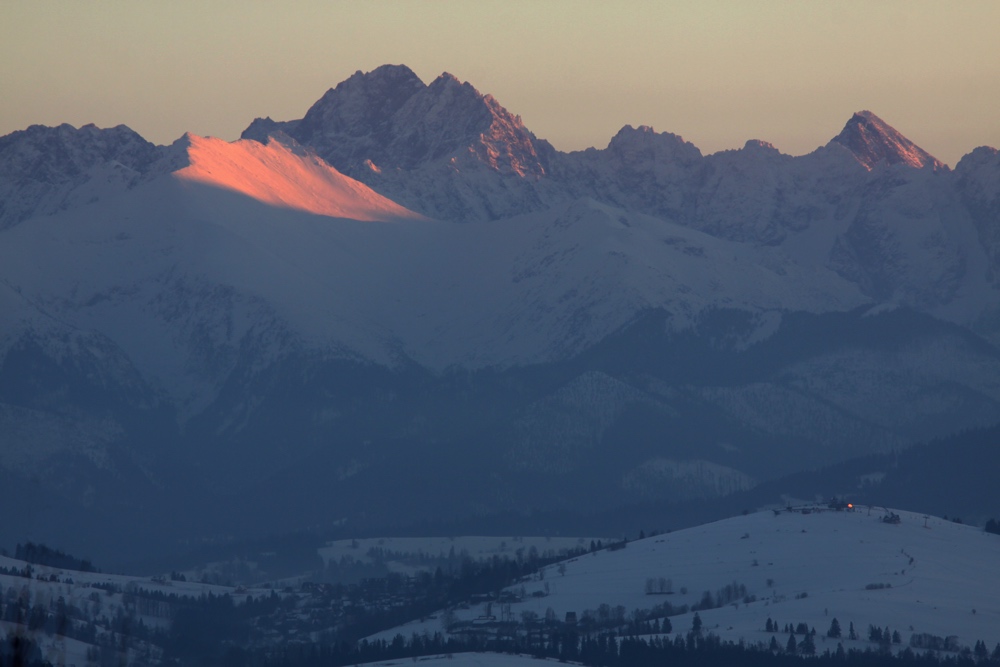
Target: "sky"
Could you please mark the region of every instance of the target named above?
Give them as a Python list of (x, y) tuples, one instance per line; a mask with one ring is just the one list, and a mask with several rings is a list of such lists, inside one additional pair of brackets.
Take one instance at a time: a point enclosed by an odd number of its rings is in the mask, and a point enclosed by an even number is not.
[(358, 70), (369, 71), (385, 63), (408, 65), (427, 83), (446, 70), (493, 97), (561, 151), (604, 146), (624, 124), (645, 125), (681, 135), (707, 153), (740, 147), (749, 139), (761, 139), (792, 155), (807, 153), (836, 135), (855, 111), (869, 109), (926, 150), (952, 166), (977, 145), (1000, 146), (1000, 48), (995, 34), (1000, 23), (1000, 1), (968, 0), (956, 3), (918, 0), (711, 1), (680, 2), (528, 0), (403, 2), (302, 0), (292, 3), (250, 0), (142, 2), (108, 0), (101, 2), (7, 0), (0, 5), (0, 136), (35, 124), (126, 125), (155, 143), (170, 143), (186, 132), (232, 140), (256, 117), (300, 118), (323, 93)]

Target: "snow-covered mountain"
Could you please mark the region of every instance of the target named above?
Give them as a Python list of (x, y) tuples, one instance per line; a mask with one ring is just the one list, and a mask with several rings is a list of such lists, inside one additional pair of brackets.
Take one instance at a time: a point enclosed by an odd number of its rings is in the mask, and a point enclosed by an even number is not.
[(544, 210), (583, 198), (664, 219), (734, 241), (781, 248), (794, 259), (832, 269), (857, 286), (872, 300), (898, 302), (967, 324), (995, 319), (997, 296), (990, 285), (997, 252), (989, 220), (976, 222), (983, 204), (963, 191), (979, 178), (995, 183), (987, 159), (969, 160), (959, 176), (868, 110), (855, 114), (830, 144), (802, 157), (786, 156), (765, 142), (751, 141), (742, 149), (706, 156), (676, 135), (625, 126), (604, 149), (562, 154), (530, 133), (494, 99), (446, 74), (426, 86), (405, 66), (384, 66), (366, 74), (360, 72), (330, 91), (298, 121), (255, 120), (243, 136), (260, 139), (280, 131), (313, 148), (330, 163), (387, 196), (433, 218), (463, 222), (506, 218), (514, 214)]
[(0, 138), (0, 229), (16, 224), (28, 218), (77, 207), (127, 189), (137, 182), (157, 158), (157, 148), (124, 125), (104, 130), (90, 124), (78, 129), (66, 124), (53, 128), (36, 125)]
[[(78, 512), (118, 512), (125, 488), (139, 498), (127, 512), (175, 513), (179, 502), (199, 518), (181, 530), (212, 532), (233, 502), (256, 507), (241, 517), (242, 529), (363, 517), (422, 517), (539, 507), (590, 508), (645, 498), (703, 498), (729, 493), (789, 472), (998, 421), (1000, 417), (1000, 234), (1000, 162), (995, 149), (977, 148), (951, 172), (869, 112), (858, 113), (832, 142), (803, 157), (787, 156), (762, 141), (708, 156), (675, 135), (626, 126), (604, 148), (560, 154), (495, 101), (447, 74), (426, 85), (404, 66), (356, 74), (327, 93), (298, 121), (257, 120), (236, 143), (186, 135), (170, 146), (152, 146), (126, 128), (30, 128), (0, 140), (0, 457), (1, 491), (20, 503), (38, 471), (58, 470), (38, 493), (59, 493), (47, 526), (77, 524), (58, 502)], [(400, 505), (423, 475), (441, 480), (420, 505)]]
[(243, 134), (244, 138), (260, 139), (280, 131), (311, 147), (331, 165), (409, 207), (436, 218), (462, 221), (496, 219), (536, 210), (545, 205), (535, 185), (545, 174), (554, 149), (527, 130), (519, 117), (508, 112), (495, 99), (445, 73), (426, 86), (408, 67), (385, 65), (367, 74), (360, 71), (323, 95), (300, 120), (276, 123), (270, 119), (256, 119)]

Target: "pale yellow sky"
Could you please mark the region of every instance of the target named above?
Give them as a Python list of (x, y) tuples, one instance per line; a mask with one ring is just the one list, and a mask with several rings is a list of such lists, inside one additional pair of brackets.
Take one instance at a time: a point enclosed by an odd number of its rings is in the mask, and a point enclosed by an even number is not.
[(34, 124), (126, 124), (155, 143), (168, 143), (187, 131), (234, 140), (254, 117), (299, 118), (322, 93), (359, 69), (367, 71), (386, 63), (406, 63), (428, 82), (445, 70), (494, 96), (538, 135), (563, 150), (605, 145), (623, 124), (644, 124), (682, 135), (706, 153), (742, 146), (747, 139), (762, 139), (793, 155), (808, 152), (836, 135), (855, 110), (870, 109), (928, 151), (951, 165), (977, 145), (1000, 145), (1000, 47), (995, 34), (1000, 24), (1000, 1), (935, 2), (911, 0), (629, 2), (540, 0), (401, 2), (264, 2), (260, 1), (82, 2), (7, 0), (0, 5), (0, 135)]

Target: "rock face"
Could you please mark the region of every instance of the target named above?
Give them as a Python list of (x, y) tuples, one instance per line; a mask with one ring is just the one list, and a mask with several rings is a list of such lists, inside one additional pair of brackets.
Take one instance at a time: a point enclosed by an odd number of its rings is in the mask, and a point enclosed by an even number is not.
[(859, 111), (849, 120), (840, 134), (832, 140), (848, 148), (860, 163), (870, 170), (881, 164), (887, 165), (904, 164), (918, 169), (928, 167), (935, 169), (946, 168), (942, 163), (909, 140), (870, 111)]
[(310, 108), (301, 120), (281, 123), (259, 118), (243, 133), (243, 137), (259, 139), (278, 130), (309, 147), (338, 170), (357, 179), (406, 206), (432, 217), (460, 221), (503, 218), (537, 209), (543, 204), (536, 184), (547, 172), (553, 148), (530, 133), (518, 117), (509, 113), (495, 99), (445, 73), (426, 86), (408, 67), (385, 65), (369, 73), (358, 72), (328, 92)]
[(956, 167), (957, 182), (956, 186), (962, 200), (974, 221), (979, 241), (987, 253), (989, 264), (989, 279), (992, 284), (1000, 284), (1000, 203), (1000, 151), (990, 147), (979, 147), (962, 159)]

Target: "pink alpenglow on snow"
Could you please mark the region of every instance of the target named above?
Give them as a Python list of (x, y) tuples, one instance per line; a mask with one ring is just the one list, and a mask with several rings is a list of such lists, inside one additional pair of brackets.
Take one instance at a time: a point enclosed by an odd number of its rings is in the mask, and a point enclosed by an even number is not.
[(296, 146), (288, 146), (277, 140), (271, 140), (265, 144), (250, 140), (239, 140), (232, 143), (219, 139), (188, 134), (185, 138), (189, 165), (175, 172), (177, 178), (237, 192), (269, 204), (327, 216), (365, 221), (390, 221), (426, 218), (380, 195), (361, 183), (344, 175), (307, 150)]

